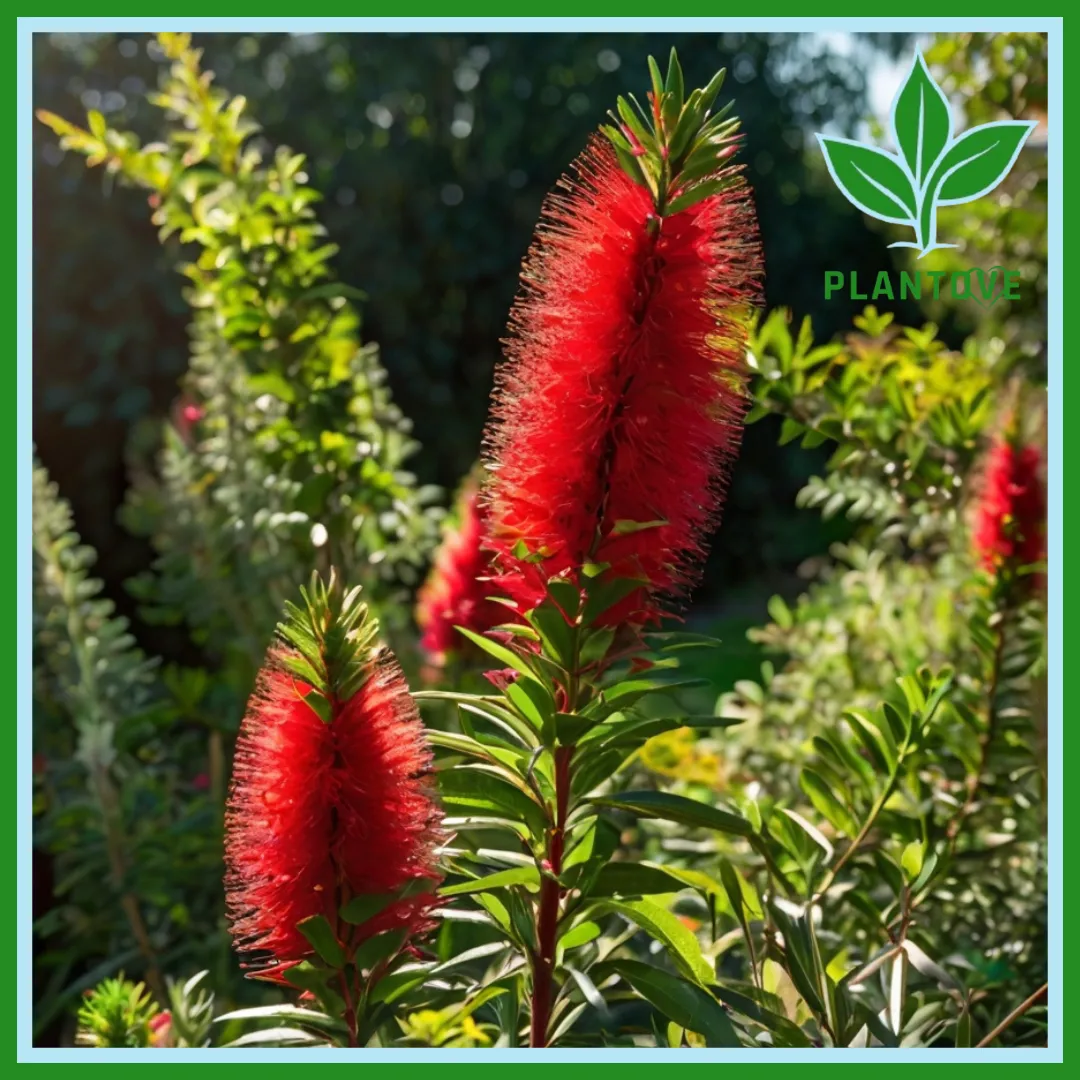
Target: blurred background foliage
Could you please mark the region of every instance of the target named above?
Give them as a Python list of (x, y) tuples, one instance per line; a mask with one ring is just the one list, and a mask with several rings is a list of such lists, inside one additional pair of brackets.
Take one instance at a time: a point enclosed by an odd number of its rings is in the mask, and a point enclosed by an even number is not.
[[(815, 163), (812, 132), (826, 125), (851, 133), (866, 110), (865, 60), (877, 49), (900, 50), (900, 36), (860, 38), (853, 53), (834, 51), (827, 40), (789, 35), (439, 35), (252, 35), (200, 35), (196, 43), (220, 85), (247, 98), (249, 114), (263, 127), (262, 147), (286, 145), (307, 155), (311, 186), (325, 195), (318, 217), (341, 250), (334, 262), (339, 279), (366, 292), (365, 337), (379, 343), (393, 393), (423, 447), (413, 465), (423, 479), (452, 489), (474, 460), (496, 360), (521, 261), (544, 197), (620, 93), (636, 86), (647, 55), (678, 47), (689, 80), (703, 81), (722, 65), (748, 140), (745, 154), (764, 232), (769, 303), (812, 315), (825, 337), (848, 324), (857, 304), (822, 301), (822, 270), (844, 265), (867, 277), (892, 256)], [(173, 256), (159, 248), (142, 199), (121, 193), (71, 155), (62, 158), (50, 131), (35, 126), (35, 432), (41, 458), (71, 499), (86, 539), (102, 553), (101, 573), (112, 588), (144, 566), (147, 550), (116, 523), (126, 484), (123, 446), (134, 420), (168, 411), (186, 363), (185, 310)], [(159, 139), (160, 121), (145, 95), (158, 84), (157, 43), (144, 36), (51, 35), (35, 40), (35, 106), (75, 120), (94, 107), (111, 127)], [(741, 522), (716, 554), (707, 587), (715, 594), (723, 583), (783, 574), (823, 544), (820, 533), (781, 527), (806, 468), (805, 456), (776, 450), (768, 432), (753, 432), (737, 476), (729, 512)]]
[[(353, 418), (367, 401), (402, 439), (384, 473), (422, 510), (363, 538), (356, 552), (389, 549), (385, 614), (408, 650), (408, 593), (431, 550), (435, 485), (453, 491), (474, 462), (510, 301), (541, 201), (620, 92), (639, 88), (646, 56), (677, 47), (691, 85), (724, 65), (747, 140), (744, 157), (759, 210), (767, 262), (767, 310), (754, 335), (757, 401), (706, 578), (688, 618), (725, 641), (701, 668), (709, 686), (688, 712), (729, 714), (744, 721), (718, 738), (680, 730), (644, 746), (635, 769), (698, 798), (768, 799), (804, 808), (800, 770), (848, 708), (875, 709), (896, 676), (922, 665), (960, 667), (961, 705), (976, 713), (989, 676), (978, 634), (989, 601), (971, 564), (965, 517), (981, 450), (1018, 390), (1045, 384), (1046, 128), (1037, 131), (1001, 192), (941, 215), (959, 248), (931, 256), (942, 268), (1001, 265), (1022, 270), (1021, 301), (980, 310), (965, 301), (909, 301), (863, 312), (860, 300), (823, 300), (823, 271), (842, 268), (867, 281), (909, 258), (835, 190), (812, 140), (816, 130), (858, 135), (869, 112), (867, 72), (904, 56), (913, 44), (905, 35), (462, 35), (199, 35), (204, 66), (262, 129), (252, 141), (263, 169), (244, 196), (264, 209), (301, 166), (278, 148), (305, 154), (300, 188), (323, 194), (315, 216), (338, 249), (327, 275), (351, 305), (342, 329), (358, 365), (329, 416)], [(288, 582), (319, 557), (311, 518), (295, 519), (301, 482), (328, 470), (339, 454), (289, 401), (267, 413), (248, 384), (265, 373), (194, 306), (177, 267), (194, 259), (211, 276), (237, 259), (224, 229), (159, 238), (150, 217), (167, 211), (139, 171), (148, 164), (190, 167), (148, 97), (167, 72), (161, 43), (144, 35), (37, 35), (34, 105), (83, 126), (87, 110), (101, 114), (94, 140), (134, 131), (144, 147), (117, 171), (90, 170), (42, 124), (34, 127), (34, 372), (36, 613), (35, 801), (36, 1041), (71, 1041), (79, 994), (125, 968), (178, 1016), (195, 1007), (164, 978), (205, 968), (222, 1002), (256, 1003), (275, 994), (238, 978), (220, 912), (220, 817), (230, 746), (262, 632)], [(992, 790), (981, 835), (1013, 835), (974, 888), (946, 903), (940, 926), (978, 974), (964, 998), (967, 1018), (994, 979), (1030, 992), (1045, 968), (1042, 829), (1037, 762), (1042, 736), (1036, 719), (1003, 736), (1011, 769)], [(1038, 35), (947, 35), (926, 51), (963, 124), (1008, 117), (1045, 119), (1046, 41)], [(80, 1018), (82, 1043), (115, 1026), (141, 1046), (153, 1041), (153, 1011), (128, 984), (114, 984)], [(302, 435), (285, 488), (213, 469), (236, 435), (278, 479), (281, 430)], [(978, 762), (970, 724), (951, 711), (932, 750), (949, 762), (939, 787), (960, 792)], [(632, 842), (647, 854), (694, 867), (741, 853), (645, 828)], [(273, 502), (260, 542), (270, 554), (253, 579), (227, 528)], [(212, 614), (234, 594), (266, 608), (242, 636)], [(451, 1019), (418, 1014), (407, 1037), (422, 1044), (463, 1038)], [(1025, 694), (1040, 682), (1031, 619), (1016, 612)], [(285, 375), (304, 394), (324, 390), (318, 354), (305, 353)], [(912, 824), (894, 813), (884, 847), (898, 867)], [(211, 551), (209, 577), (183, 556), (200, 533)], [(924, 841), (935, 836), (947, 803), (923, 811)], [(875, 928), (855, 918), (831, 932), (865, 939)], [(199, 502), (201, 476), (225, 496)], [(340, 459), (343, 492), (355, 462)], [(117, 190), (123, 176), (150, 190)], [(328, 535), (349, 535), (344, 513)], [(210, 311), (236, 302), (218, 291)], [(471, 942), (444, 940), (443, 955)]]

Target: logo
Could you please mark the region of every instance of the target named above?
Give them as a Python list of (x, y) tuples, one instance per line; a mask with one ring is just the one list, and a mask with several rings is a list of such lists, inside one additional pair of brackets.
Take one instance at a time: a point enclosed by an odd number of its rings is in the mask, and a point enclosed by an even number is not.
[(954, 138), (952, 118), (947, 98), (931, 76), (920, 52), (916, 51), (910, 72), (894, 100), (891, 113), (891, 134), (896, 153), (850, 140), (817, 134), (831, 177), (848, 200), (864, 213), (884, 222), (907, 226), (914, 231), (915, 241), (899, 241), (888, 246), (917, 249), (919, 259), (932, 251), (957, 245), (937, 243), (937, 207), (965, 204), (989, 193), (1005, 179), (1036, 123), (1025, 121), (1000, 121), (974, 127)]

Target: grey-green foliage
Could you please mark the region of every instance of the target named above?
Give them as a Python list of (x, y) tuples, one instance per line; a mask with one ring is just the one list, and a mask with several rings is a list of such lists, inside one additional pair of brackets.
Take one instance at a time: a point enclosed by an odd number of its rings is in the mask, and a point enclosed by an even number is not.
[(70, 510), (41, 466), (35, 464), (33, 478), (34, 745), (38, 763), (34, 795), (34, 846), (51, 865), (53, 904), (35, 925), (35, 935), (45, 946), (35, 980), (35, 1032), (47, 1027), (86, 988), (86, 973), (113, 973), (122, 965), (139, 972), (160, 1000), (166, 994), (158, 959), (160, 955), (205, 957), (220, 952), (220, 852), (219, 821), (208, 792), (192, 789), (191, 774), (206, 767), (207, 741), (218, 737), (191, 723), (164, 692), (165, 686), (184, 687), (180, 673), (167, 672), (163, 682), (156, 679), (156, 662), (139, 651), (127, 627), (89, 571), (96, 556), (75, 534)]
[(101, 595), (102, 583), (88, 575), (96, 554), (79, 540), (68, 504), (60, 498), (45, 469), (35, 462), (33, 474), (34, 665), (36, 698), (46, 707), (61, 710), (70, 717), (78, 736), (77, 757), (87, 769), (110, 768), (115, 757), (113, 743), (118, 724), (147, 707), (151, 700), (154, 664), (137, 649), (126, 620), (116, 615), (113, 602)]
[(215, 994), (205, 984), (208, 971), (203, 971), (184, 981), (168, 980), (170, 1023), (170, 1041), (177, 1046), (197, 1048), (210, 1045), (210, 1038), (214, 1015)]

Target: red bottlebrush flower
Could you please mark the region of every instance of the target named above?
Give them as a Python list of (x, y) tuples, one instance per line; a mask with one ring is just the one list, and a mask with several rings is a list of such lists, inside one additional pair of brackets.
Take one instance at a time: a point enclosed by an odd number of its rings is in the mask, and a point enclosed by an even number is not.
[[(306, 699), (315, 692), (287, 670), (288, 653), (278, 648), (268, 658), (239, 734), (226, 819), (227, 907), (237, 948), (249, 956), (260, 977), (276, 978), (313, 951), (296, 924), (318, 914), (330, 921), (348, 958), (360, 942), (387, 929), (405, 929), (410, 938), (430, 928), (434, 889), (440, 879), (434, 863), (438, 815), (425, 775), (431, 760), (418, 713), (397, 662), (387, 656), (373, 662), (366, 681), (346, 701), (332, 705), (331, 721), (325, 722)], [(393, 893), (417, 879), (430, 879), (432, 889), (398, 899), (358, 927), (339, 922), (340, 907), (354, 896)]]
[[(705, 537), (717, 524), (729, 468), (738, 450), (746, 407), (745, 308), (757, 297), (760, 256), (755, 217), (748, 190), (736, 176), (726, 188), (677, 213), (657, 217), (652, 194), (623, 171), (611, 146), (596, 139), (576, 161), (575, 172), (545, 204), (538, 233), (523, 272), (523, 290), (512, 312), (506, 361), (500, 370), (487, 443), (490, 458), (489, 529), (501, 572), (497, 583), (525, 611), (542, 599), (547, 579), (590, 562), (611, 564), (614, 575), (641, 577), (646, 585), (606, 613), (601, 623), (647, 623), (663, 616), (697, 579)], [(521, 542), (541, 560), (520, 559)]]
[(150, 1044), (152, 1048), (163, 1048), (169, 1045), (171, 1038), (171, 1012), (163, 1011), (152, 1018), (149, 1023), (149, 1027), (151, 1035)]
[(1005, 439), (998, 439), (991, 448), (986, 459), (973, 530), (973, 542), (977, 554), (987, 570), (996, 570), (1003, 562), (1013, 560), (1021, 567), (1040, 562), (1045, 556), (1046, 496), (1042, 475), (1042, 454), (1034, 445), (1017, 446)]
[(434, 665), (442, 665), (448, 656), (469, 643), (455, 628), (461, 626), (481, 634), (507, 620), (508, 613), (505, 607), (488, 598), (496, 591), (489, 578), (491, 571), (491, 552), (485, 549), (483, 512), (479, 503), (478, 484), (471, 479), (464, 486), (458, 500), (456, 520), (445, 532), (442, 543), (436, 554), (430, 574), (418, 594), (416, 620), (422, 633), (421, 647)]

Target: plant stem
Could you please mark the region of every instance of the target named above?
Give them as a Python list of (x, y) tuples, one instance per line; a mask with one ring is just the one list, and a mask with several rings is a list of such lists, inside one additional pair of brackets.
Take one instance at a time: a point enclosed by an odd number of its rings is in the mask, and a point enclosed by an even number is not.
[(532, 959), (533, 983), (531, 1009), (530, 1047), (543, 1047), (547, 1045), (548, 1031), (553, 1001), (556, 938), (560, 912), (561, 886), (556, 879), (561, 872), (565, 837), (565, 827), (569, 802), (571, 747), (559, 747), (554, 754), (555, 773), (556, 817), (548, 837), (547, 855), (550, 871), (541, 881), (536, 924), (537, 950)]
[(350, 1048), (358, 1047), (357, 1034), (357, 1017), (347, 977), (343, 969), (339, 974), (340, 981), (346, 1006), (345, 1017), (349, 1033), (349, 1044)]
[(823, 897), (835, 880), (840, 871), (857, 851), (872, 828), (885, 804), (892, 793), (899, 773), (899, 763), (902, 758), (902, 753), (884, 788), (875, 801), (866, 819), (851, 843), (828, 873), (816, 893), (817, 898)]
[(973, 811), (982, 774), (987, 768), (990, 749), (995, 733), (997, 716), (996, 705), (1005, 640), (1003, 618), (997, 632), (988, 694), (986, 730), (979, 736), (979, 759), (975, 770), (967, 777), (965, 801), (956, 818), (950, 823), (947, 834), (949, 841), (949, 856), (954, 854), (962, 827)]
[(120, 893), (120, 904), (146, 966), (146, 981), (160, 1002), (167, 1003), (168, 997), (165, 985), (158, 966), (157, 958), (135, 894), (125, 889), (126, 863), (124, 856), (125, 839), (120, 817), (118, 796), (105, 767), (97, 766), (93, 773), (94, 788), (101, 808), (108, 857), (113, 884)]
[(1009, 1027), (1039, 1001), (1048, 992), (1048, 984), (1044, 983), (1041, 987), (1011, 1013), (987, 1035), (976, 1044), (976, 1048), (986, 1048)]

